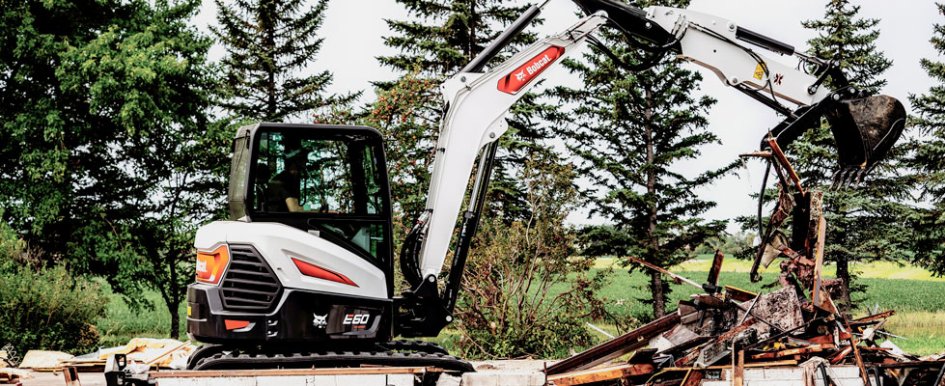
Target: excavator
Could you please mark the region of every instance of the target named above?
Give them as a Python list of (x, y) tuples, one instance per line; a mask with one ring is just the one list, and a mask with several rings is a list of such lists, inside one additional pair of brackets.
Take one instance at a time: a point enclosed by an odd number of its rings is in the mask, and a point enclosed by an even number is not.
[[(196, 280), (187, 291), (187, 326), (190, 337), (204, 343), (189, 359), (189, 370), (374, 366), (431, 366), (456, 371), (474, 371), (468, 362), (452, 356), (437, 345), (407, 338), (434, 337), (453, 321), (465, 264), (482, 213), (501, 134), (507, 130), (506, 116), (512, 105), (584, 44), (592, 44), (628, 71), (641, 71), (674, 57), (709, 69), (722, 82), (783, 116), (785, 120), (763, 133), (761, 151), (780, 153), (807, 130), (828, 122), (835, 138), (839, 168), (835, 178), (838, 185), (860, 182), (885, 156), (902, 132), (906, 113), (901, 103), (890, 96), (868, 95), (849, 83), (838, 63), (799, 52), (795, 47), (720, 17), (686, 9), (660, 6), (641, 8), (616, 0), (573, 0), (586, 16), (558, 34), (543, 38), (493, 67), (487, 65), (539, 15), (542, 6), (531, 6), (472, 61), (440, 85), (446, 108), (439, 131), (426, 206), (402, 244), (399, 268), (410, 288), (400, 295), (394, 295), (395, 267), (390, 190), (382, 134), (369, 127), (306, 124), (260, 123), (240, 128), (234, 140), (228, 194), (230, 219), (201, 226), (196, 235)], [(602, 28), (613, 28), (629, 47), (643, 54), (642, 60), (624, 64), (594, 33)], [(452, 258), (447, 272), (443, 270), (452, 243)], [(786, 65), (777, 60), (797, 61)]]

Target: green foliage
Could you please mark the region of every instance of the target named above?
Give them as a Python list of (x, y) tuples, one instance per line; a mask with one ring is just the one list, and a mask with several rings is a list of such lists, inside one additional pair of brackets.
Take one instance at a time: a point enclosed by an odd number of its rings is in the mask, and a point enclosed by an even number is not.
[[(916, 180), (921, 199), (930, 202), (930, 207), (919, 211), (915, 222), (917, 243), (915, 259), (915, 263), (928, 267), (940, 275), (945, 275), (945, 201), (945, 135), (945, 63), (923, 58), (920, 65), (936, 83), (923, 95), (909, 95), (915, 112), (912, 123), (918, 130), (917, 137), (912, 142), (913, 153), (908, 163), (916, 172)], [(936, 24), (930, 42), (937, 53), (941, 54), (945, 53), (945, 24)], [(945, 14), (945, 5), (937, 4), (940, 13)]]
[(436, 94), (438, 83), (431, 79), (418, 78), (415, 74), (408, 74), (389, 86), (386, 90), (379, 90), (377, 99), (359, 123), (376, 128), (384, 134), (385, 148), (395, 215), (394, 219), (400, 231), (394, 234), (398, 237), (405, 234), (412, 225), (411, 221), (419, 215), (424, 206), (426, 198), (426, 190), (429, 184), (429, 170), (433, 161), (432, 147), (425, 146), (433, 141), (431, 128), (437, 126), (438, 122), (429, 120), (436, 114), (428, 110), (427, 101), (433, 99)]
[(214, 0), (218, 10), (217, 20), (220, 25), (212, 30), (226, 50), (226, 55), (222, 62), (226, 73), (222, 91), (224, 95), (224, 105), (235, 117), (276, 122), (291, 118), (298, 118), (301, 113), (323, 113), (339, 106), (350, 104), (359, 94), (329, 95), (325, 91), (332, 81), (332, 74), (326, 71), (303, 76), (298, 73), (311, 65), (317, 56), (323, 41), (317, 34), (323, 22), (329, 0), (319, 0), (311, 7), (304, 0), (242, 0), (227, 4), (220, 0)]
[[(555, 116), (555, 122), (564, 127), (568, 137), (567, 148), (580, 160), (579, 173), (594, 186), (586, 193), (592, 205), (590, 214), (603, 217), (611, 223), (611, 228), (600, 228), (585, 233), (590, 252), (622, 256), (633, 255), (659, 266), (670, 266), (688, 258), (692, 249), (724, 230), (724, 221), (702, 221), (701, 216), (716, 204), (698, 198), (698, 191), (733, 168), (735, 164), (689, 177), (681, 174), (673, 166), (680, 161), (700, 158), (700, 146), (718, 142), (717, 137), (706, 130), (706, 114), (715, 101), (708, 97), (693, 97), (690, 92), (698, 88), (701, 75), (684, 69), (670, 57), (663, 58), (654, 68), (633, 73), (626, 72), (595, 46), (584, 57), (584, 62), (569, 61), (564, 65), (582, 78), (584, 85), (582, 89), (556, 88), (555, 93), (568, 108)], [(602, 31), (603, 42), (623, 61), (632, 65), (640, 62), (643, 56), (614, 32)], [(657, 273), (651, 273), (651, 300), (655, 314), (662, 315), (665, 311), (667, 285)]]
[[(532, 357), (551, 358), (568, 356), (570, 348), (588, 346), (593, 341), (583, 323), (586, 319), (602, 317), (604, 302), (595, 294), (603, 282), (603, 275), (584, 276), (592, 260), (571, 258), (573, 235), (562, 223), (577, 199), (577, 192), (572, 183), (575, 173), (558, 158), (544, 154), (536, 154), (526, 165), (521, 179), (527, 183), (527, 202), (533, 215), (526, 221), (515, 221), (507, 225), (495, 217), (487, 222), (478, 234), (465, 273), (461, 304), (457, 311), (458, 328), (462, 336), (458, 344), (464, 356), (474, 358), (513, 358)], [(551, 291), (560, 282), (560, 291)]]
[[(406, 75), (404, 81), (414, 81), (439, 83), (457, 72), (477, 55), (526, 9), (526, 5), (507, 0), (397, 0), (407, 9), (410, 20), (386, 20), (394, 35), (385, 38), (385, 44), (398, 50), (398, 54), (377, 58), (382, 64)], [(500, 138), (500, 146), (489, 192), (488, 211), (492, 216), (500, 216), (507, 222), (524, 219), (528, 216), (527, 207), (523, 199), (525, 187), (515, 176), (520, 174), (529, 152), (549, 149), (539, 141), (551, 137), (537, 122), (550, 107), (539, 103), (535, 95), (526, 95), (511, 110), (508, 132)], [(436, 136), (442, 116), (443, 102), (438, 92), (418, 94), (422, 97), (397, 103), (413, 103), (409, 108), (417, 117), (400, 126), (389, 126), (390, 130), (405, 131), (415, 140), (406, 153), (426, 154), (417, 161), (417, 167), (404, 171), (410, 175), (404, 178), (417, 182), (418, 192), (426, 189)], [(399, 204), (404, 212), (396, 213), (408, 226), (422, 212), (425, 197), (412, 195)], [(535, 34), (526, 30), (513, 40), (507, 51), (515, 52), (536, 39)], [(395, 82), (378, 82), (379, 89), (384, 90), (399, 85)], [(509, 57), (508, 52), (503, 52), (489, 63), (496, 64)]]
[[(849, 292), (860, 289), (855, 283), (856, 273), (849, 268), (849, 262), (882, 259), (896, 260), (911, 257), (903, 252), (909, 249), (912, 236), (909, 225), (910, 208), (907, 204), (910, 199), (910, 184), (900, 172), (905, 151), (903, 146), (896, 146), (884, 161), (873, 170), (864, 185), (840, 190), (830, 189), (831, 178), (836, 166), (836, 146), (828, 124), (823, 124), (805, 133), (793, 146), (791, 152), (795, 157), (795, 165), (807, 188), (825, 190), (824, 207), (828, 224), (825, 255), (827, 259), (835, 261), (838, 266), (838, 276), (844, 283), (844, 299), (838, 299), (843, 305), (850, 302)], [(804, 27), (817, 31), (818, 35), (809, 41), (810, 53), (818, 57), (838, 62), (852, 85), (867, 92), (876, 92), (887, 83), (881, 75), (893, 64), (876, 48), (875, 41), (879, 36), (878, 19), (858, 18), (860, 8), (845, 0), (832, 0), (827, 4), (824, 19), (803, 22)]]
[(107, 193), (121, 194), (120, 184), (105, 191), (93, 189), (99, 179), (109, 175), (118, 165), (107, 151), (112, 138), (118, 134), (113, 126), (102, 126), (102, 117), (90, 111), (87, 94), (68, 93), (60, 77), (60, 68), (67, 63), (67, 53), (87, 44), (101, 31), (107, 30), (113, 25), (125, 26), (137, 22), (132, 16), (141, 3), (124, 3), (117, 1), (76, 2), (62, 0), (38, 1), (4, 2), (0, 15), (0, 70), (0, 174), (0, 206), (3, 212), (3, 220), (18, 231), (43, 260), (57, 260), (65, 257), (75, 230), (92, 220), (85, 216), (90, 208), (112, 197)]
[(99, 333), (93, 324), (104, 312), (107, 301), (98, 285), (82, 277), (75, 277), (62, 266), (36, 271), (28, 267), (11, 268), (7, 263), (0, 271), (0, 309), (4, 310), (0, 315), (0, 345), (11, 344), (18, 353), (22, 354), (31, 349), (62, 350), (80, 354), (95, 348), (99, 341)]
[[(216, 74), (205, 58), (212, 41), (188, 23), (200, 8), (199, 0), (169, 3), (165, 1), (119, 3), (103, 2), (85, 7), (66, 2), (29, 2), (19, 5), (19, 13), (4, 15), (22, 36), (8, 47), (13, 57), (4, 57), (3, 65), (11, 65), (4, 96), (15, 109), (3, 112), (3, 145), (5, 172), (23, 179), (3, 179), (0, 188), (10, 224), (24, 234), (27, 242), (51, 260), (66, 259), (73, 273), (100, 273), (135, 305), (139, 290), (147, 286), (161, 292), (168, 309), (176, 311), (183, 297), (190, 270), (192, 232), (196, 223), (213, 215), (222, 204), (223, 183), (216, 173), (226, 162), (227, 136), (222, 124), (211, 124), (206, 114), (212, 105), (210, 92), (216, 88)], [(32, 105), (36, 100), (45, 101), (42, 109)]]

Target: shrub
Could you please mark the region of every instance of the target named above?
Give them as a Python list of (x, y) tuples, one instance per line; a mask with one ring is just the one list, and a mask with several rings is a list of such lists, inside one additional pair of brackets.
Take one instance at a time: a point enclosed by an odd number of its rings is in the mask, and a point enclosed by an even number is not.
[(26, 267), (11, 267), (9, 258), (5, 260), (0, 271), (0, 345), (9, 344), (20, 354), (32, 349), (44, 349), (68, 351), (75, 353), (83, 353), (96, 347), (100, 336), (93, 322), (104, 313), (107, 301), (99, 284), (80, 277), (73, 277), (63, 266), (36, 270)]
[(458, 322), (457, 327), (462, 336), (457, 344), (465, 357), (478, 358), (564, 357), (572, 350), (591, 344), (593, 340), (584, 324), (586, 320), (602, 316), (603, 302), (593, 295), (602, 283), (600, 276), (589, 280), (579, 273), (589, 270), (590, 260), (572, 258), (573, 232), (562, 223), (574, 204), (577, 194), (572, 184), (573, 172), (558, 160), (546, 158), (530, 161), (523, 172), (528, 189), (526, 198), (531, 215), (528, 219), (505, 224), (498, 220), (487, 221), (478, 235), (465, 272), (463, 298), (457, 310)]

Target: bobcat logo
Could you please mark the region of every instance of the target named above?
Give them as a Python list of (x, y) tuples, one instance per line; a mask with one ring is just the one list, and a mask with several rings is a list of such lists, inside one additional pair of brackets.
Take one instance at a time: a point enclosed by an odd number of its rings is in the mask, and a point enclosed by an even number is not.
[(323, 329), (327, 327), (327, 314), (323, 315), (321, 315), (313, 314), (313, 326), (316, 328)]

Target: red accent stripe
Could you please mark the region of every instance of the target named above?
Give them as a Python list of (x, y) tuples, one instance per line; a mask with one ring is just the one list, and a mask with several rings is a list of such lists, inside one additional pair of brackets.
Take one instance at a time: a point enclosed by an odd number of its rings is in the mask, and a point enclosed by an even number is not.
[(226, 330), (234, 330), (244, 328), (250, 325), (250, 321), (235, 320), (224, 320)]
[(548, 68), (564, 54), (565, 48), (552, 45), (502, 78), (500, 78), (497, 86), (498, 90), (513, 95), (517, 93), (524, 87)]
[(292, 260), (302, 274), (308, 276), (316, 278), (358, 287), (358, 285), (344, 275), (318, 266), (292, 257)]

